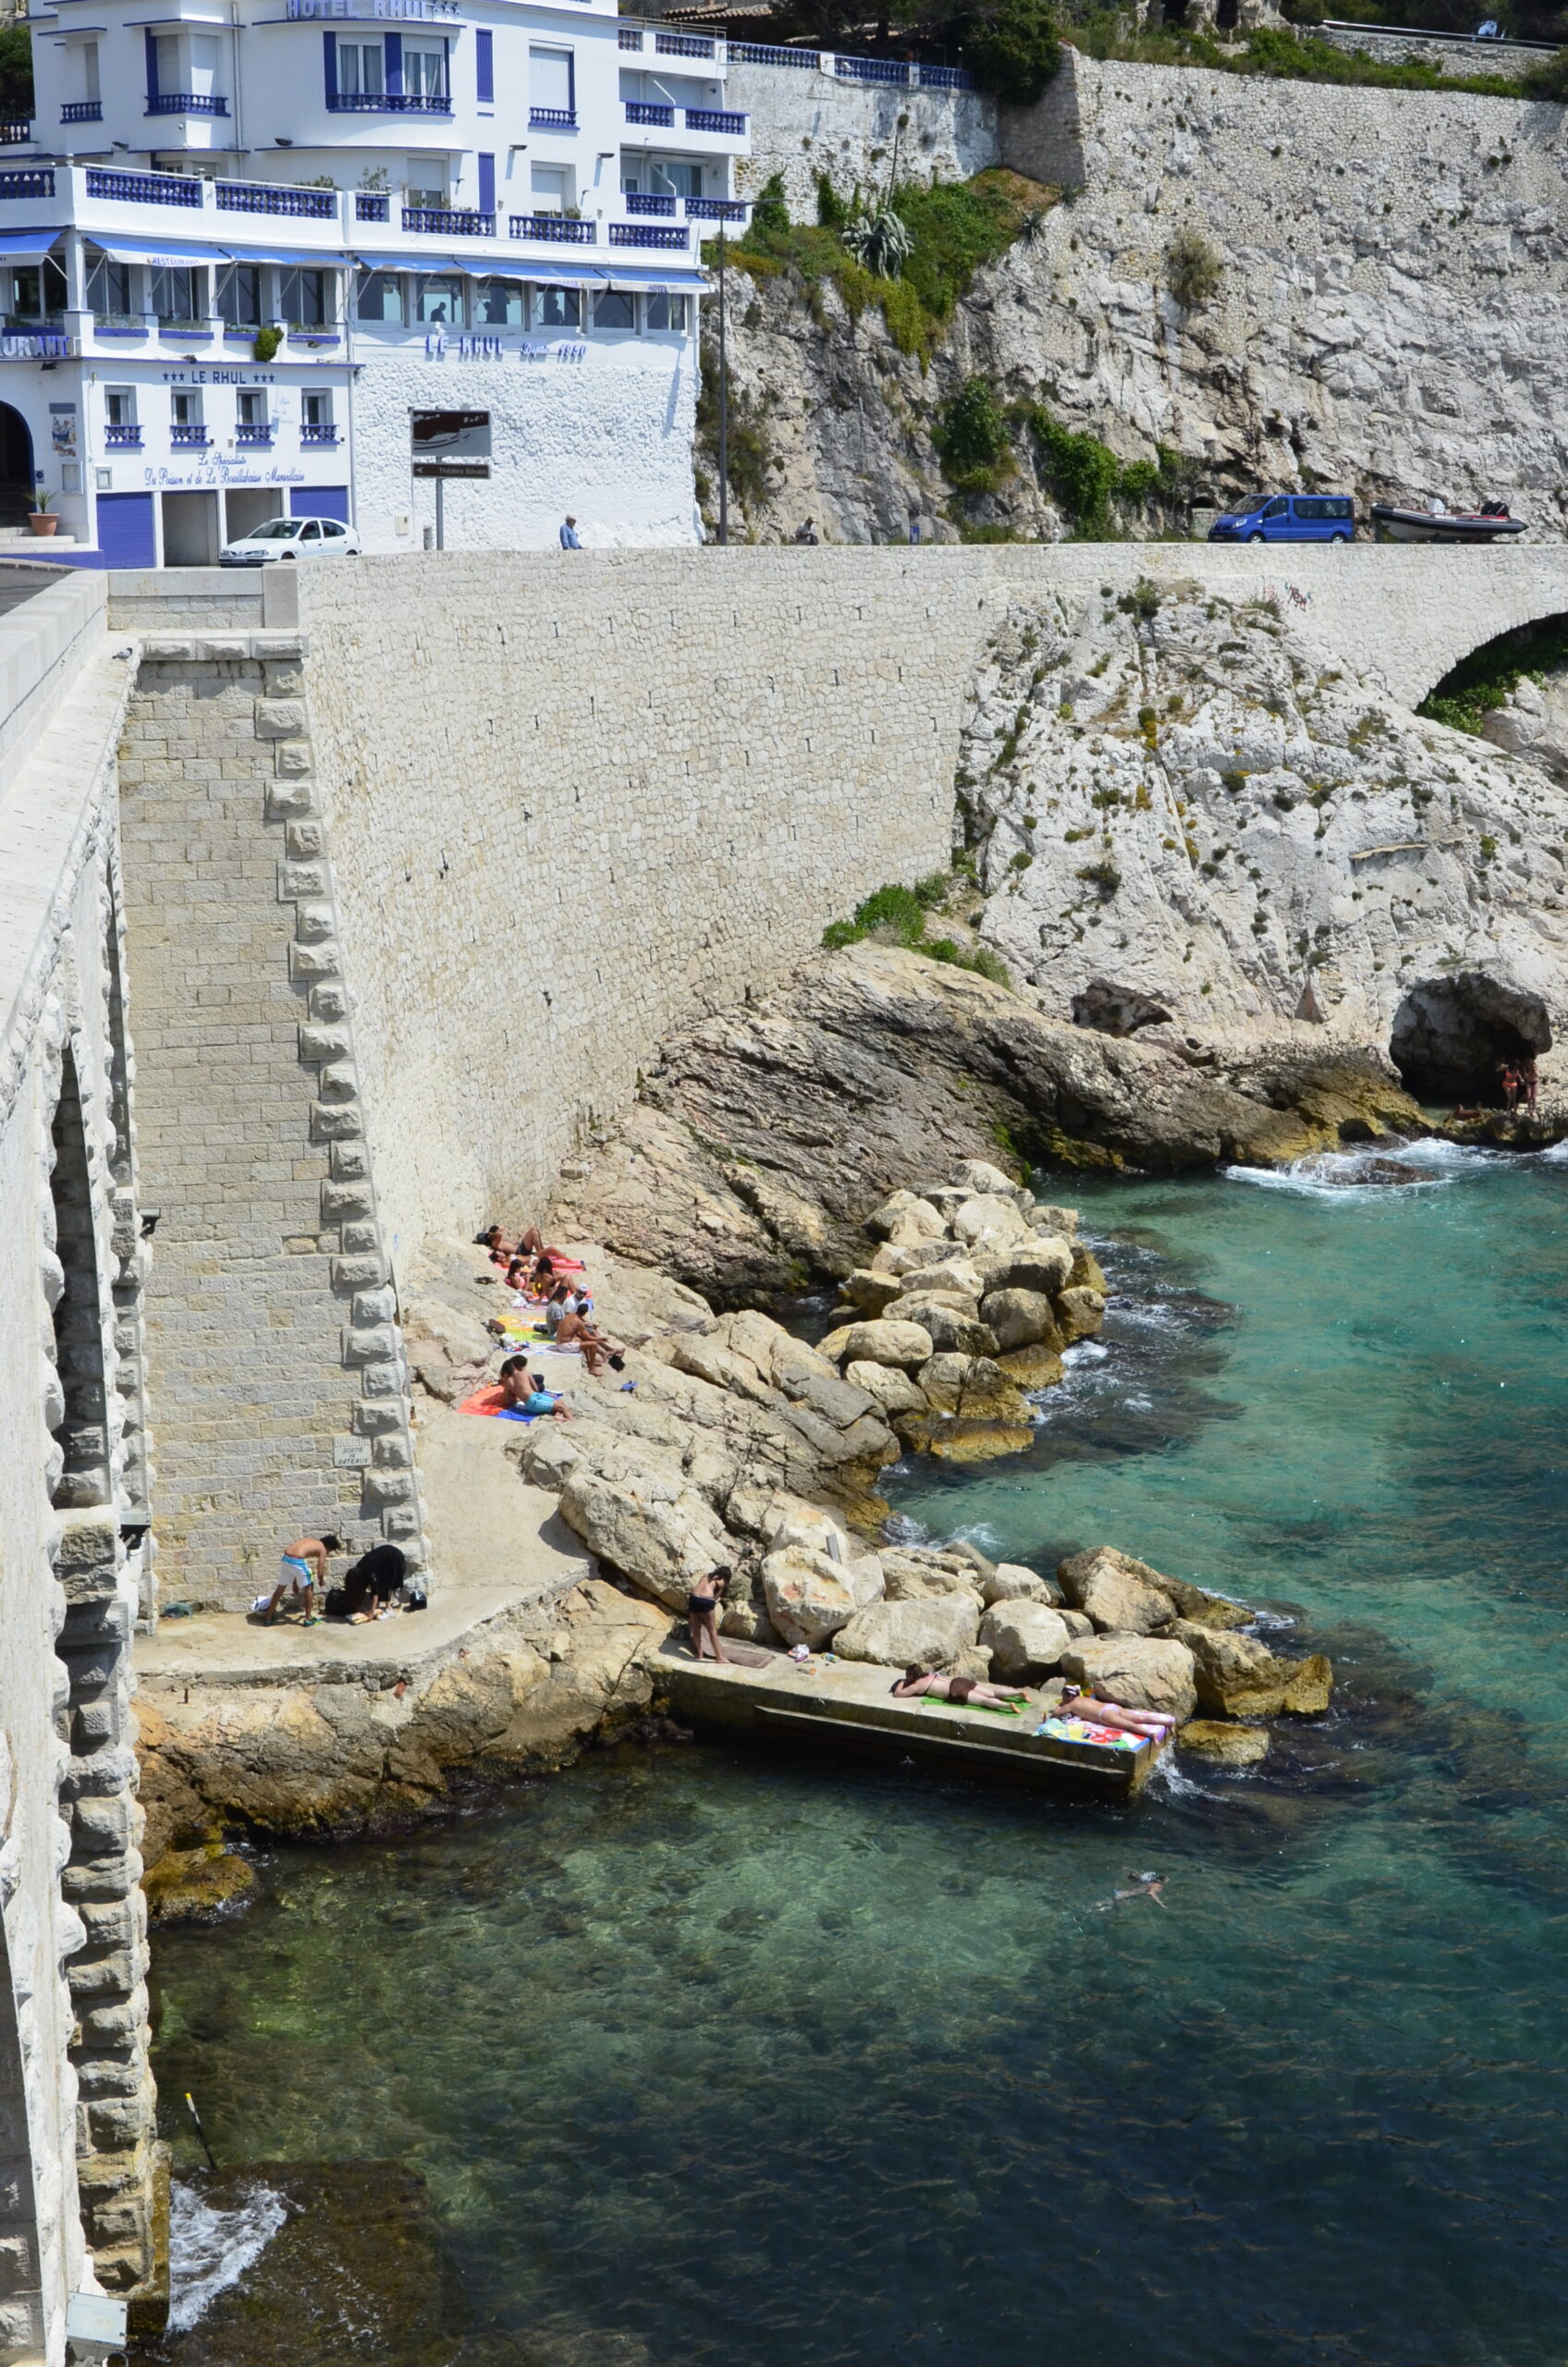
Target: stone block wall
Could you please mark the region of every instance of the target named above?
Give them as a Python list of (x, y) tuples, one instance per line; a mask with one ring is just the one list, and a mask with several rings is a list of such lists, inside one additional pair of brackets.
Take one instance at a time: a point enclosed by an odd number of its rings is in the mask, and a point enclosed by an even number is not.
[(734, 58), (732, 47), (725, 103), (750, 114), (753, 153), (736, 167), (737, 193), (753, 198), (775, 172), (782, 174), (792, 220), (815, 222), (817, 177), (826, 171), (840, 196), (886, 187), (895, 161), (900, 180), (964, 179), (1000, 160), (997, 102), (978, 92), (930, 90), (854, 80), (812, 68), (753, 64)]
[(239, 1607), (276, 1584), (280, 1548), (296, 1534), (338, 1532), (359, 1549), (386, 1535), (420, 1562), (419, 1515), (394, 1306), (369, 1169), (332, 870), (317, 790), (300, 636), (237, 633), (147, 638), (120, 756), (122, 843), (138, 1010), (140, 1151), (144, 1201), (159, 1209), (158, 1255), (148, 1302), (149, 1358), (162, 1429), (156, 1514), (164, 1587), (188, 1600)]

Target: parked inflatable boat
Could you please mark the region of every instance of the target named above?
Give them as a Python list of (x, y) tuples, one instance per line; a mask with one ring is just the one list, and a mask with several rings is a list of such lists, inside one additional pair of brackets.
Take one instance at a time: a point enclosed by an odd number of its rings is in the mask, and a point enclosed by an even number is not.
[(1426, 511), (1382, 504), (1372, 504), (1370, 513), (1378, 538), (1398, 542), (1485, 544), (1504, 541), (1525, 531), (1526, 522), (1511, 517), (1505, 503), (1487, 503), (1476, 513), (1453, 513), (1440, 510)]

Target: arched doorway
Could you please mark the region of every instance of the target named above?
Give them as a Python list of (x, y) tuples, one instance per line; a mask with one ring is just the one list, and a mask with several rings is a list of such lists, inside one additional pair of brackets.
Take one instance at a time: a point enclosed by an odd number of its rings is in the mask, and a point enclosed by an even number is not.
[(0, 524), (8, 527), (21, 526), (35, 504), (33, 441), (24, 417), (12, 405), (0, 402)]

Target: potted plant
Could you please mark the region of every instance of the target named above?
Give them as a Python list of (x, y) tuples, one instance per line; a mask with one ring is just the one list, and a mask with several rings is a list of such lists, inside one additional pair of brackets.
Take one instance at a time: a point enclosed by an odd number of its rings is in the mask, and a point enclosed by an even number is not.
[(55, 497), (50, 491), (41, 486), (35, 489), (34, 508), (28, 517), (28, 525), (34, 535), (51, 535), (56, 533), (59, 521), (57, 515), (50, 509)]

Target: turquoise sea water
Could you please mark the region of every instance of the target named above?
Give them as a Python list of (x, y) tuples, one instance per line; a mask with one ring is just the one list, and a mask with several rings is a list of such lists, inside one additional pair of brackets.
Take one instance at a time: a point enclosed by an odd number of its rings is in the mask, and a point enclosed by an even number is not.
[[(1121, 1809), (703, 1747), (599, 1758), (488, 1814), (394, 1845), (269, 1858), (267, 1901), (239, 1924), (158, 1941), (159, 2076), (167, 2098), (193, 2086), (223, 2161), (405, 2159), (426, 2174), (474, 2324), (650, 2366), (816, 2367), (1034, 2358), (1416, 2367), (1560, 2367), (1568, 2355), (1564, 1610), (1568, 1610), (1567, 1165), (1434, 1157), (1429, 1188), (1359, 1195), (1234, 1179), (1078, 1188), (1118, 1295), (1100, 1352), (1079, 1351), (1030, 1457), (965, 1477), (899, 1476), (899, 1515), (1032, 1561), (1102, 1539), (1273, 1607), (1287, 1646), (1329, 1650), (1343, 1680), (1330, 1720), (1289, 1731), (1258, 1777), (1188, 1772)], [(1135, 1868), (1166, 1873), (1165, 1905), (1100, 1906)]]

